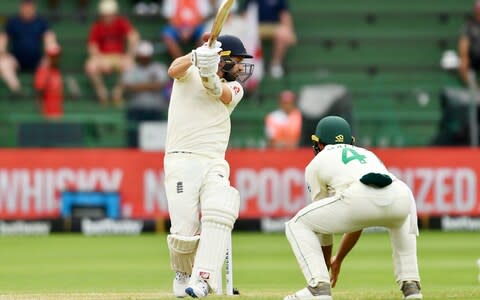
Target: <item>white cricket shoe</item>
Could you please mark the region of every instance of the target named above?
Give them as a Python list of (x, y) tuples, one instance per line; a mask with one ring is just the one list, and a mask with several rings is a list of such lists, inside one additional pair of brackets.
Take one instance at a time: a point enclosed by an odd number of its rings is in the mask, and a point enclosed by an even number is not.
[(180, 298), (186, 297), (187, 295), (185, 291), (185, 290), (188, 286), (189, 278), (190, 280), (190, 275), (186, 273), (177, 271), (175, 277), (173, 281), (173, 292), (175, 296), (175, 297)]
[(189, 285), (185, 290), (186, 293), (193, 298), (202, 298), (207, 296), (209, 292), (209, 287), (207, 283), (203, 280), (199, 280), (194, 283)]
[(291, 295), (286, 296), (283, 300), (334, 300), (331, 296), (331, 292), (330, 285), (329, 283), (319, 283), (316, 287), (312, 287), (308, 286), (306, 288), (302, 289)]

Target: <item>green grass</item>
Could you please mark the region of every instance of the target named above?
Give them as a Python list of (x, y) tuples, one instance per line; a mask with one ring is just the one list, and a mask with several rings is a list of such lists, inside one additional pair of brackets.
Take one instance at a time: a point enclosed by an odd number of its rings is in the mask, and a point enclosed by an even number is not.
[[(143, 235), (136, 237), (87, 237), (79, 235), (56, 234), (48, 237), (0, 237), (0, 299), (176, 299), (170, 296), (172, 273), (169, 269), (169, 259), (164, 235)], [(449, 299), (480, 299), (480, 284), (477, 280), (478, 272), (476, 261), (480, 256), (480, 233), (458, 233), (422, 232), (418, 242), (419, 263), (422, 279), (424, 298), (432, 300)], [(233, 238), (234, 246), (234, 281), (241, 293), (240, 299), (282, 299), (284, 295), (303, 287), (305, 283), (284, 235), (280, 234), (257, 234), (235, 233)], [(334, 300), (401, 299), (397, 286), (394, 282), (389, 239), (386, 233), (370, 233), (363, 236), (354, 250), (344, 263), (337, 287), (333, 291)], [(210, 297), (216, 299), (230, 299), (226, 297)]]

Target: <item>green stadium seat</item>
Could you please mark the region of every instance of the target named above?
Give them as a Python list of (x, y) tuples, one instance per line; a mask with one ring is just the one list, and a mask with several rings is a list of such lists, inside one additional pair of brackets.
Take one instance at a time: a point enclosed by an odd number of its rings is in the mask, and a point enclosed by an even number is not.
[[(380, 0), (303, 0), (290, 2), (299, 43), (287, 54), (286, 62), (287, 75), (279, 81), (266, 74), (256, 92), (242, 102), (232, 116), (232, 132), (231, 147), (264, 146), (263, 121), (265, 114), (277, 107), (277, 96), (280, 91), (287, 88), (297, 92), (306, 84), (335, 83), (345, 85), (350, 92), (354, 101), (355, 129), (360, 142), (374, 146), (427, 146), (435, 132), (440, 115), (438, 95), (444, 85), (459, 85), (455, 75), (449, 74), (440, 69), (439, 63), (443, 50), (456, 48), (460, 29), (472, 7), (472, 0), (432, 0), (414, 1)], [(67, 98), (64, 105), (66, 122), (81, 122), (86, 133), (85, 140), (86, 147), (124, 147), (126, 122), (123, 109), (100, 106), (95, 99), (95, 95), (84, 72), (84, 64), (87, 56), (86, 45), (89, 27), (96, 14), (96, 3), (90, 1), (88, 21), (84, 24), (71, 18), (76, 10), (76, 1), (61, 1), (62, 19), (51, 24), (63, 48), (62, 67), (64, 75), (73, 77), (79, 84), (82, 94), (80, 99)], [(30, 122), (42, 120), (35, 102), (35, 93), (32, 87), (33, 78), (32, 74), (20, 74), (27, 96), (13, 99), (3, 83), (0, 84), (0, 147), (12, 147), (17, 145), (16, 134), (18, 125), (22, 122)], [(170, 61), (158, 35), (165, 22), (161, 17), (139, 17), (131, 16), (131, 20), (144, 38), (155, 42), (159, 60), (166, 62)], [(17, 11), (18, 5), (17, 1), (0, 1), (0, 22), (8, 15)], [(131, 14), (130, 0), (120, 0), (120, 5), (122, 13)], [(264, 57), (270, 57), (271, 44), (266, 43), (264, 51)], [(40, 13), (46, 13), (46, 1), (39, 1)], [(116, 78), (109, 77), (108, 83), (112, 85)]]

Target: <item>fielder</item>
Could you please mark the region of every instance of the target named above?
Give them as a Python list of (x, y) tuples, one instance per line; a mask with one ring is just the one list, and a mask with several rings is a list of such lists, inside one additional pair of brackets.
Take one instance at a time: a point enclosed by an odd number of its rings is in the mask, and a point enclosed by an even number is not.
[(242, 41), (234, 36), (224, 35), (219, 37), (214, 49), (209, 48), (206, 44), (173, 61), (168, 71), (169, 76), (175, 79), (169, 106), (166, 145), (166, 154), (164, 159), (165, 183), (171, 226), (167, 241), (170, 252), (171, 267), (176, 273), (173, 285), (174, 295), (178, 297), (190, 296), (201, 298), (217, 290), (217, 279), (221, 274), (221, 270), (225, 257), (228, 237), (238, 216), (240, 200), (238, 191), (229, 185), (229, 166), (224, 157), (230, 134), (230, 115), (243, 96), (243, 89), (240, 83), (246, 81), (253, 72), (253, 64), (241, 62), (245, 58), (253, 58), (246, 51)]
[[(353, 247), (359, 238), (363, 228), (374, 226), (388, 227), (392, 246), (395, 276), (405, 299), (422, 299), (416, 251), (416, 239), (418, 232), (416, 209), (413, 196), (408, 186), (390, 173), (376, 155), (366, 149), (354, 146), (350, 125), (342, 118), (335, 116), (329, 116), (320, 120), (312, 137), (315, 156), (306, 168), (305, 175), (307, 186), (313, 202), (298, 212), (286, 225), (286, 235), (307, 282), (307, 287), (283, 299), (285, 300), (306, 299), (332, 300), (331, 286), (335, 286), (343, 259)], [(344, 233), (336, 257), (331, 258), (333, 238), (334, 233)], [(330, 267), (332, 276), (328, 276)]]

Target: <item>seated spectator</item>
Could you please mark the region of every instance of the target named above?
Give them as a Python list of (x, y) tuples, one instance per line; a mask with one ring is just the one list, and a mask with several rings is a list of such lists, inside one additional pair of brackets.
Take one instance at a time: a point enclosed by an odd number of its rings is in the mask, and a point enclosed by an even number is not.
[(57, 119), (63, 117), (63, 84), (62, 75), (59, 66), (59, 61), (61, 53), (61, 50), (59, 46), (53, 46), (46, 49), (46, 57), (36, 71), (35, 75), (34, 86), (39, 96), (43, 116), (48, 119)]
[(163, 16), (167, 19), (169, 24), (163, 29), (163, 38), (169, 53), (173, 59), (184, 55), (182, 48), (184, 46), (193, 43), (199, 46), (202, 42), (201, 39), (204, 32), (204, 22), (211, 12), (211, 6), (209, 0), (164, 0), (163, 7)]
[[(37, 15), (36, 6), (34, 0), (21, 0), (19, 8), (19, 14), (8, 19), (5, 26), (4, 31), (0, 35), (0, 75), (7, 85), (11, 92), (16, 94), (21, 93), (21, 84), (18, 79), (17, 74), (17, 70), (24, 72), (34, 72), (41, 60), (43, 53), (43, 48), (52, 47), (57, 45), (55, 34), (50, 29), (46, 20)], [(6, 50), (10, 48), (11, 54)]]
[(279, 109), (276, 110), (268, 114), (265, 119), (265, 128), (267, 140), (267, 146), (279, 149), (293, 149), (298, 147), (301, 138), (302, 120), (301, 112), (296, 108), (296, 96), (291, 90), (285, 90), (280, 93), (279, 98)]
[(127, 118), (129, 122), (128, 137), (128, 146), (133, 147), (138, 147), (138, 126), (143, 121), (147, 121), (162, 120), (166, 119), (166, 112), (168, 109), (168, 102), (163, 95), (162, 91), (169, 79), (166, 66), (153, 60), (154, 49), (152, 43), (145, 41), (141, 41), (138, 46), (136, 53), (136, 63), (134, 67), (124, 73), (122, 80), (123, 87), (129, 98), (127, 114)]
[(289, 10), (288, 0), (245, 0), (245, 8), (251, 3), (257, 3), (258, 7), (258, 15), (260, 36), (263, 40), (267, 39), (271, 39), (273, 42), (272, 58), (270, 64), (270, 75), (275, 78), (280, 78), (284, 76), (283, 60), (288, 48), (296, 43), (296, 36), (294, 30), (293, 22), (291, 14)]
[(459, 68), (460, 76), (464, 83), (468, 86), (468, 74), (470, 70), (472, 70), (478, 73), (480, 69), (480, 0), (476, 0), (474, 7), (474, 17), (469, 20), (463, 28), (459, 42), (459, 48), (460, 64)]
[[(75, 18), (82, 22), (85, 22), (87, 17), (88, 9), (88, 4), (89, 0), (77, 0), (76, 10), (74, 14), (73, 14)], [(60, 7), (62, 1), (60, 0), (48, 0), (49, 18), (54, 20), (58, 20), (61, 18)], [(70, 1), (72, 0), (68, 0), (66, 1)], [(66, 2), (65, 0), (63, 1)]]
[[(86, 72), (94, 87), (98, 98), (101, 104), (108, 104), (110, 98), (108, 90), (102, 79), (102, 75), (116, 72), (121, 74), (132, 65), (136, 47), (139, 37), (139, 35), (127, 18), (118, 15), (118, 3), (114, 0), (102, 0), (99, 4), (99, 11), (100, 17), (92, 26), (89, 34), (88, 45), (88, 49), (89, 57), (86, 63)], [(111, 92), (111, 97), (115, 105), (119, 106), (123, 102), (121, 85), (119, 81)]]

